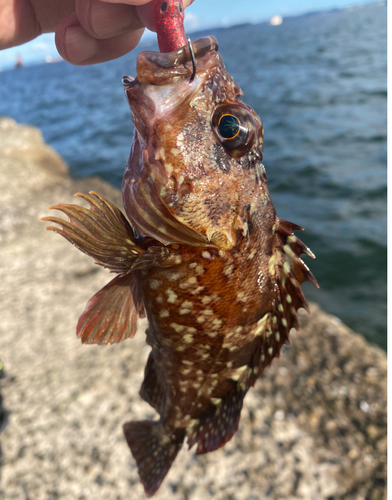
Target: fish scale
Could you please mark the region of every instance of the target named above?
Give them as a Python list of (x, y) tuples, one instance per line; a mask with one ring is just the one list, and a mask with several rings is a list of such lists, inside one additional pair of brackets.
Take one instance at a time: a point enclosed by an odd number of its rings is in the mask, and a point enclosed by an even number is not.
[(125, 437), (138, 466), (139, 474), (148, 497), (156, 493), (185, 439), (199, 454), (213, 451), (224, 445), (236, 432), (245, 395), (287, 342), (291, 327), (298, 327), (296, 315), (300, 307), (308, 307), (300, 285), (307, 280), (317, 283), (301, 257), (302, 252), (315, 257), (293, 233), (301, 227), (277, 217), (269, 194), (262, 156), (264, 128), (255, 111), (242, 102), (242, 90), (225, 69), (213, 36), (192, 42), (197, 70), (193, 78), (190, 47), (185, 46), (168, 53), (142, 52), (138, 58), (136, 79), (125, 77), (124, 86), (135, 124), (134, 142), (124, 176), (122, 191), (126, 217), (112, 204), (96, 193), (84, 196), (91, 209), (70, 205), (52, 206), (67, 215), (70, 222), (54, 217), (43, 218), (58, 224), (47, 228), (57, 232), (118, 276), (90, 300), (78, 323), (77, 336), (85, 343), (109, 344), (122, 341), (135, 335), (137, 318), (146, 315), (149, 323), (146, 339), (151, 349), (140, 394), (160, 415), (157, 421), (129, 422), (124, 425)]

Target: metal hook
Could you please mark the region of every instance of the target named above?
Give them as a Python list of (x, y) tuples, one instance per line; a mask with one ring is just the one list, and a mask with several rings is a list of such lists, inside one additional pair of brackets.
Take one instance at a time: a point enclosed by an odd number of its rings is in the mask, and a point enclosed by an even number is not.
[(194, 79), (196, 74), (196, 60), (190, 37), (189, 39), (188, 37), (188, 44), (191, 56), (192, 63), (193, 67), (193, 70), (190, 80), (191, 83)]

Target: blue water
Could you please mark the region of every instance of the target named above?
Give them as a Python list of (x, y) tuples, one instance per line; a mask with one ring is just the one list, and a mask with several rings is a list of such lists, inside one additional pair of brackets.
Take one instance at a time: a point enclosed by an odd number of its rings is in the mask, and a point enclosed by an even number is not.
[[(350, 9), (285, 19), (280, 27), (263, 24), (213, 30), (195, 35), (214, 34), (218, 39), (227, 69), (237, 80), (245, 93), (245, 101), (255, 109), (265, 124), (265, 161), (271, 194), (278, 215), (304, 226), (307, 230), (300, 236), (318, 257), (309, 263), (321, 286), (320, 291), (305, 283), (306, 295), (376, 344), (386, 347), (386, 5), (382, 2)], [(124, 74), (135, 74), (136, 51), (120, 59), (92, 67), (74, 67), (66, 63), (31, 67), (0, 73), (0, 114), (40, 127), (45, 138), (67, 161), (74, 176), (98, 174), (116, 185), (120, 185), (132, 138), (132, 120), (123, 94), (121, 79)], [(155, 50), (155, 45), (139, 49)]]

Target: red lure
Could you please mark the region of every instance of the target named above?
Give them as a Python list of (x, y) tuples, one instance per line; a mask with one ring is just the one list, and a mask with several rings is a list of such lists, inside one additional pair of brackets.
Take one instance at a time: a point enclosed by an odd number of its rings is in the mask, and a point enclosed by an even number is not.
[(171, 52), (188, 44), (184, 28), (184, 11), (183, 0), (156, 0), (155, 5), (155, 26), (157, 33), (160, 52), (166, 53)]

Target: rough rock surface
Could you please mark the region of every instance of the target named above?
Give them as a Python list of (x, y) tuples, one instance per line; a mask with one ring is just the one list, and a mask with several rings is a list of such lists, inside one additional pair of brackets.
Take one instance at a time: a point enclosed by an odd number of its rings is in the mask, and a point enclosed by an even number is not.
[[(81, 203), (72, 196), (77, 191), (96, 190), (122, 207), (120, 192), (97, 178), (71, 180), (62, 159), (43, 142), (39, 131), (31, 127), (16, 125), (11, 119), (1, 119), (0, 127), (0, 360), (4, 365), (5, 378), (0, 378), (0, 390), (10, 421), (1, 435), (0, 499), (139, 499), (144, 497), (135, 466), (122, 434), (122, 424), (127, 420), (155, 417), (154, 411), (137, 396), (149, 350), (145, 344), (144, 321), (135, 338), (111, 347), (83, 346), (75, 338), (75, 326), (87, 300), (110, 279), (110, 275), (56, 234), (44, 231), (44, 225), (38, 218), (48, 215), (47, 206), (60, 202)], [(246, 398), (238, 433), (222, 450), (198, 457), (184, 447), (155, 498), (160, 499), (380, 499), (386, 497), (386, 357), (383, 351), (370, 345), (338, 320), (312, 305), (310, 314), (300, 313), (301, 330), (292, 334), (292, 344), (266, 372)]]

